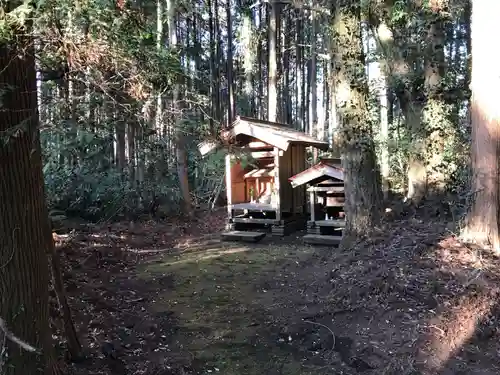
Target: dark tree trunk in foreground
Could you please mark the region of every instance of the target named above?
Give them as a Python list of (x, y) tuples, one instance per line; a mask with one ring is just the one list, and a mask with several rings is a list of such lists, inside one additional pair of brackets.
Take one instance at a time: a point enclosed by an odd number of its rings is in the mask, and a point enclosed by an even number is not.
[(339, 90), (338, 101), (338, 107), (342, 120), (340, 128), (339, 142), (342, 152), (345, 183), (345, 203), (346, 223), (345, 238), (347, 244), (352, 237), (368, 234), (378, 224), (381, 206), (381, 192), (380, 179), (377, 168), (370, 120), (366, 102), (368, 93), (364, 64), (361, 33), (360, 1), (344, 0), (337, 4), (335, 19), (335, 35), (338, 51), (339, 62), (336, 77), (336, 86)]
[[(52, 355), (52, 343), (49, 322), (48, 296), (49, 275), (47, 255), (50, 251), (51, 234), (45, 202), (44, 187), (38, 125), (36, 76), (33, 46), (29, 36), (29, 31), (21, 30), (8, 42), (0, 41), (0, 85), (2, 94), (0, 116), (0, 317), (4, 319), (11, 332), (21, 340), (41, 351), (40, 355), (21, 348), (10, 340), (6, 340), (7, 350), (7, 358), (0, 373), (10, 375), (35, 375), (40, 373), (53, 374), (56, 368)], [(4, 334), (0, 332), (0, 339)]]
[(498, 90), (500, 67), (491, 56), (490, 42), (488, 42), (491, 36), (490, 31), (497, 23), (496, 13), (491, 11), (493, 5), (493, 0), (473, 0), (472, 5), (472, 18), (471, 27), (472, 61), (471, 84), (472, 93), (471, 106), (472, 133), (471, 156), (473, 177), (471, 186), (473, 199), (472, 205), (466, 219), (466, 226), (462, 234), (464, 240), (480, 243), (488, 242), (493, 245), (495, 251), (500, 252), (499, 224), (498, 219), (499, 205), (498, 149), (500, 118), (498, 107), (498, 101), (494, 93)]

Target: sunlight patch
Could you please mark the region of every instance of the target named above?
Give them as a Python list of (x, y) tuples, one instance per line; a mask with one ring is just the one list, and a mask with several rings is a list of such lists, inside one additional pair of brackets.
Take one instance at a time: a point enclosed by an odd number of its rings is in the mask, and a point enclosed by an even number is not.
[(240, 248), (218, 249), (213, 249), (195, 254), (191, 254), (187, 256), (182, 259), (172, 262), (165, 263), (166, 266), (171, 266), (189, 263), (194, 262), (203, 261), (215, 258), (221, 257), (225, 255), (247, 252), (251, 248), (245, 247), (238, 247)]
[(481, 296), (476, 300), (460, 301), (459, 305), (443, 313), (438, 317), (433, 318), (427, 326), (428, 330), (427, 344), (422, 354), (424, 355), (424, 367), (431, 374), (437, 374), (446, 364), (473, 336), (481, 320), (483, 320), (490, 311), (495, 301), (485, 296)]

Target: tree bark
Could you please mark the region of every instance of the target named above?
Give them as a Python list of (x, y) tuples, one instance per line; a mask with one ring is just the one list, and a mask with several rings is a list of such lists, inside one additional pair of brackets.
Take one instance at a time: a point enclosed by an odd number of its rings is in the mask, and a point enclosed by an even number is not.
[(471, 87), (472, 91), (471, 109), (472, 131), (471, 158), (473, 175), (471, 184), (473, 199), (471, 207), (466, 219), (466, 225), (462, 233), (464, 240), (482, 244), (490, 243), (496, 252), (500, 253), (500, 242), (498, 217), (499, 213), (499, 199), (498, 150), (500, 118), (496, 96), (491, 94), (496, 91), (500, 83), (500, 68), (494, 59), (491, 59), (490, 32), (496, 25), (498, 21), (495, 13), (490, 11), (495, 5), (493, 0), (472, 0), (471, 40), (472, 56)]
[(215, 33), (214, 29), (213, 10), (213, 5), (211, 0), (207, 0), (208, 13), (209, 35), (210, 50), (209, 67), (211, 80), (210, 83), (210, 113), (209, 111), (210, 117), (210, 132), (212, 136), (215, 136), (217, 132), (214, 119), (216, 118), (217, 110), (216, 111), (217, 101), (217, 96), (216, 92), (217, 86), (216, 52)]
[[(312, 34), (311, 37), (311, 56), (309, 74), (310, 106), (309, 126), (310, 126), (309, 132), (312, 137), (317, 137), (318, 126), (317, 95), (317, 58), (316, 46), (317, 42), (316, 37), (318, 27), (317, 22), (317, 15), (315, 11), (311, 11)], [(312, 149), (313, 158), (313, 162), (316, 162), (318, 157), (318, 151), (317, 147)]]
[(56, 374), (49, 322), (48, 291), (49, 282), (48, 255), (50, 251), (51, 232), (45, 200), (40, 141), (38, 127), (37, 92), (34, 51), (30, 30), (17, 29), (11, 41), (0, 41), (0, 85), (5, 92), (2, 96), (2, 108), (0, 112), (0, 201), (2, 205), (0, 212), (0, 315), (15, 336), (41, 351), (41, 355), (21, 349), (17, 344), (7, 341), (7, 357), (0, 372), (7, 375)]
[(227, 0), (226, 5), (227, 29), (228, 38), (227, 59), (227, 70), (228, 92), (228, 101), (227, 115), (228, 117), (227, 122), (228, 127), (233, 123), (235, 112), (234, 84), (233, 79), (233, 57), (232, 26), (231, 5), (231, 1)]
[(446, 41), (445, 29), (446, 23), (445, 9), (436, 6), (431, 9), (427, 40), (427, 51), (425, 60), (424, 87), (427, 99), (423, 114), (426, 137), (426, 166), (428, 193), (441, 194), (444, 190), (452, 171), (445, 161), (446, 150), (453, 146), (454, 136), (454, 126), (451, 122), (451, 112), (448, 112), (442, 93), (442, 80), (445, 75), (446, 62), (444, 48)]
[[(176, 147), (177, 169), (184, 213), (190, 216), (193, 214), (192, 209), (192, 205), (189, 185), (187, 156), (184, 133), (179, 120), (181, 116), (179, 101), (180, 84), (176, 83), (173, 90), (172, 107), (174, 115), (176, 119), (175, 130), (176, 128)], [(170, 47), (173, 49), (177, 49), (177, 41), (175, 17), (175, 7), (174, 0), (167, 0), (168, 26)]]
[(279, 17), (278, 7), (279, 5), (275, 2), (271, 2), (271, 13), (269, 19), (269, 54), (268, 85), (268, 121), (274, 122), (277, 121), (277, 47), (278, 49), (277, 40), (277, 33)]
[(363, 59), (363, 46), (361, 36), (361, 7), (359, 1), (351, 0), (341, 0), (335, 13), (334, 27), (340, 65), (337, 66), (336, 85), (343, 94), (338, 96), (338, 108), (343, 121), (340, 128), (339, 143), (342, 151), (344, 172), (346, 228), (344, 234), (344, 246), (353, 238), (369, 234), (379, 222), (381, 205), (381, 197), (380, 178), (377, 170), (371, 122), (367, 104), (368, 90)]

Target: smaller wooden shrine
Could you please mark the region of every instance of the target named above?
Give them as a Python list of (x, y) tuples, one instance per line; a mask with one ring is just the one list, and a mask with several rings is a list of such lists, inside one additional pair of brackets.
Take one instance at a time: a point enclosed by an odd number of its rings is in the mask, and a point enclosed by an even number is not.
[(320, 162), (306, 170), (288, 179), (294, 189), (308, 184), (310, 209), (309, 207), (310, 218), (307, 222), (307, 233), (303, 238), (304, 242), (310, 244), (338, 245), (342, 238), (342, 231), (345, 226), (344, 201), (345, 201), (344, 188), (344, 174), (341, 165), (341, 159), (322, 159)]
[[(274, 235), (286, 235), (303, 226), (306, 220), (307, 204), (305, 186), (293, 189), (288, 179), (304, 170), (306, 165), (306, 147), (312, 146), (325, 151), (330, 145), (326, 142), (317, 140), (287, 125), (243, 117), (238, 117), (229, 130), (225, 132), (224, 137), (231, 145), (229, 153), (226, 157), (226, 187), (228, 218), (227, 232), (222, 235), (223, 239), (251, 241), (256, 241), (262, 238), (265, 232), (270, 232)], [(202, 153), (206, 153), (210, 149), (206, 144), (199, 148)]]

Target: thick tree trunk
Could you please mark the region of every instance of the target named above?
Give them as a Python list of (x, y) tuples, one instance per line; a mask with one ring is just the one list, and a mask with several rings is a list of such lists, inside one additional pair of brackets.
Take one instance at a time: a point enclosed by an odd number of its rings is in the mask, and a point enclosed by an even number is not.
[(451, 112), (448, 112), (443, 96), (441, 93), (442, 80), (445, 74), (446, 63), (444, 49), (446, 38), (445, 32), (446, 20), (444, 14), (444, 9), (435, 6), (431, 9), (433, 12), (429, 26), (427, 40), (427, 50), (425, 62), (425, 71), (424, 75), (425, 81), (424, 86), (427, 98), (427, 102), (424, 108), (423, 115), (426, 134), (426, 168), (428, 188), (428, 192), (440, 195), (444, 190), (453, 170), (451, 170), (445, 161), (445, 157), (446, 151), (452, 147), (454, 142), (454, 126), (451, 122)]
[(21, 34), (15, 35), (10, 43), (0, 44), (0, 86), (9, 92), (3, 92), (0, 115), (0, 228), (0, 316), (17, 337), (40, 350), (41, 355), (30, 352), (7, 340), (7, 356), (0, 373), (10, 375), (33, 375), (41, 373), (51, 374), (55, 373), (56, 367), (53, 358), (48, 309), (48, 290), (49, 282), (48, 255), (50, 251), (51, 232), (45, 201), (41, 154), (39, 139), (37, 106), (35, 60), (29, 31), (23, 30)]
[(342, 152), (345, 183), (345, 209), (346, 217), (345, 240), (344, 245), (348, 244), (352, 238), (370, 233), (379, 222), (381, 205), (381, 197), (380, 178), (377, 170), (371, 122), (367, 106), (368, 90), (363, 59), (363, 51), (360, 26), (361, 22), (360, 10), (360, 2), (351, 0), (343, 0), (338, 3), (338, 8), (335, 15), (335, 36), (337, 41), (340, 64), (337, 68), (336, 85), (345, 95), (339, 98), (338, 108), (342, 119), (342, 124), (340, 128), (339, 142)]
[(496, 92), (500, 82), (500, 68), (494, 59), (491, 59), (490, 32), (496, 25), (498, 21), (491, 9), (495, 5), (493, 0), (473, 0), (472, 5), (471, 40), (472, 48), (472, 62), (471, 85), (472, 93), (471, 108), (472, 130), (471, 158), (473, 175), (472, 184), (473, 202), (467, 217), (466, 224), (462, 236), (465, 240), (480, 243), (490, 242), (496, 252), (500, 252), (500, 242), (498, 217), (499, 213), (499, 200), (498, 149), (500, 122), (500, 114), (496, 97), (490, 93)]

